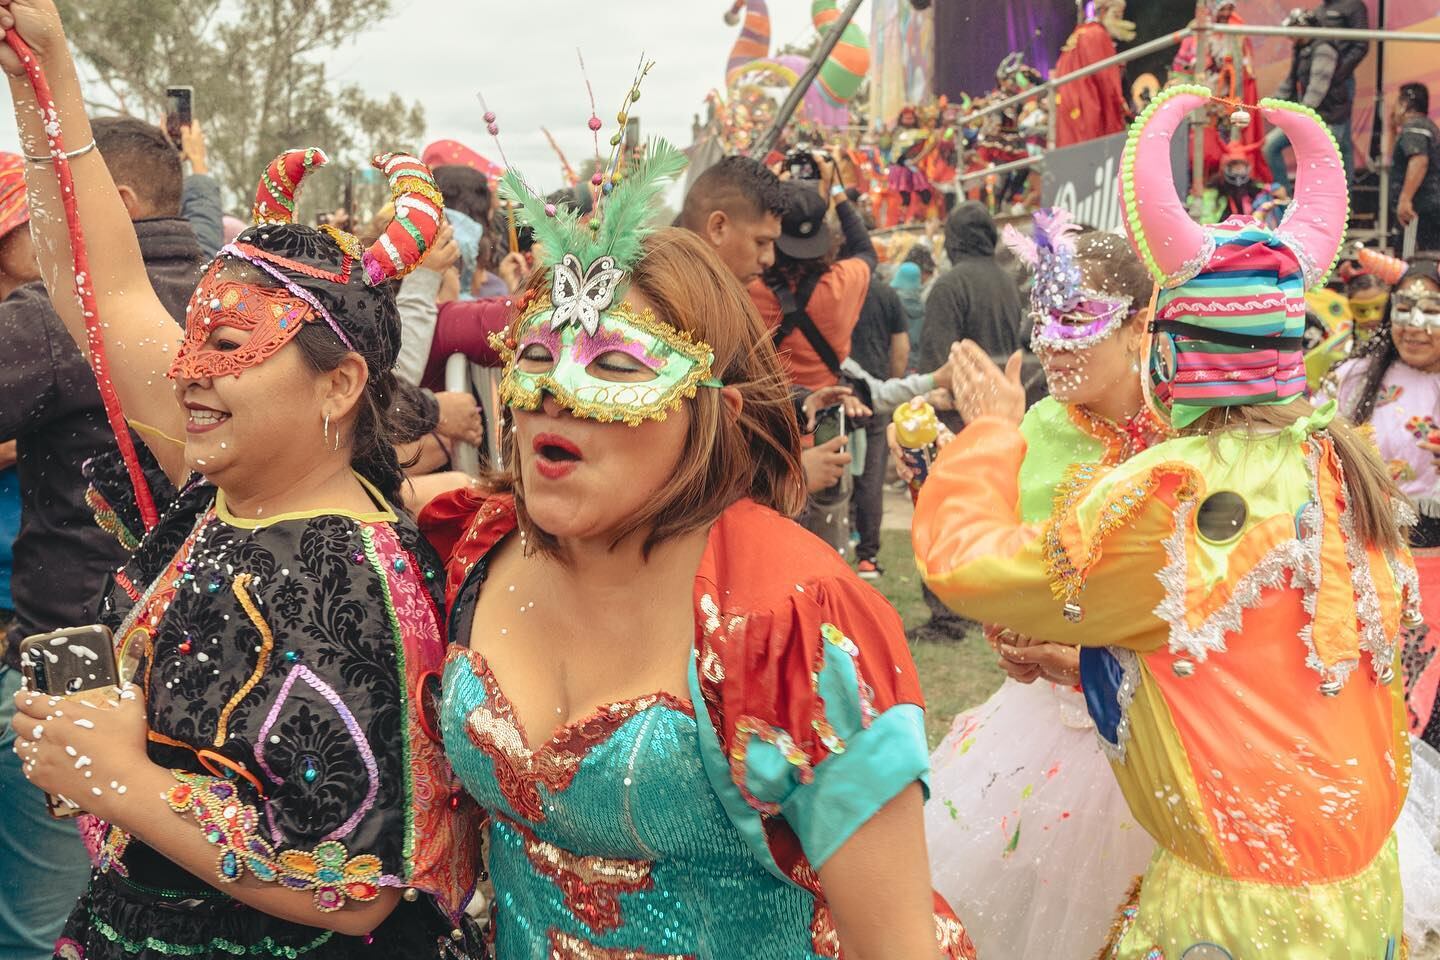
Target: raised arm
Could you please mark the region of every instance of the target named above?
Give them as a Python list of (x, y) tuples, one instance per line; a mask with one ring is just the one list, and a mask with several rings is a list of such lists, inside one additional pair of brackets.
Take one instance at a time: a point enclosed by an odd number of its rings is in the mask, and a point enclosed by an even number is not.
[[(0, 31), (14, 31), (29, 44), (52, 90), (54, 118), (71, 159), (79, 224), (66, 223), (58, 179), (50, 162), (29, 163), (26, 184), (32, 213), (31, 225), (45, 282), (58, 315), (83, 352), (90, 354), (85, 322), (76, 282), (93, 287), (101, 331), (111, 363), (110, 376), (127, 418), (152, 429), (141, 431), (167, 473), (176, 481), (184, 475), (183, 447), (159, 437), (183, 437), (184, 421), (166, 375), (182, 334), (150, 286), (131, 221), (101, 156), (93, 148), (94, 138), (85, 112), (75, 65), (68, 51), (58, 14), (51, 0), (0, 0)], [(25, 67), (8, 42), (0, 42), (0, 66), (8, 75), (23, 152), (32, 158), (48, 154), (46, 131)], [(84, 237), (90, 261), (90, 277), (74, 277), (71, 230)]]

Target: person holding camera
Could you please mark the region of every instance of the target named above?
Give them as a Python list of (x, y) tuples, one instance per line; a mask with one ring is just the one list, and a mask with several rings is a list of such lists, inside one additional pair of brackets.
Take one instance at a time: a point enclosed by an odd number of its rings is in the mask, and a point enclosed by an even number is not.
[[(824, 151), (812, 153), (817, 180), (790, 180), (785, 184), (780, 236), (775, 241), (775, 263), (748, 288), (753, 302), (770, 330), (784, 368), (793, 386), (813, 392), (847, 383), (840, 367), (851, 353), (851, 341), (876, 263), (876, 253), (860, 214), (848, 198), (833, 161)], [(847, 469), (833, 486), (812, 493), (803, 524), (842, 553), (849, 545), (849, 503), (854, 483)], [(852, 425), (841, 406), (823, 409), (816, 417), (815, 443), (849, 444), (844, 436)], [(828, 219), (832, 211), (840, 227), (840, 245)]]

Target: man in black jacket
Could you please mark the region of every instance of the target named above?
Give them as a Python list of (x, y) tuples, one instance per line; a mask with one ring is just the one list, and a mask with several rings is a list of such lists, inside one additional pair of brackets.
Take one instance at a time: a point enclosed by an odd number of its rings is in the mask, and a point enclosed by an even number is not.
[[(1017, 283), (995, 259), (999, 231), (984, 204), (971, 201), (959, 205), (946, 220), (945, 250), (952, 267), (936, 279), (926, 301), (918, 352), (914, 365), (918, 370), (934, 370), (944, 365), (954, 342), (967, 339), (974, 341), (1002, 366), (1021, 345), (1021, 300)], [(958, 415), (944, 413), (942, 417), (953, 430), (960, 426)]]
[[(1017, 282), (995, 259), (999, 231), (984, 204), (972, 201), (957, 206), (946, 221), (945, 249), (952, 266), (936, 280), (926, 302), (916, 367), (921, 370), (934, 370), (944, 365), (955, 342), (968, 339), (974, 341), (1002, 368), (1010, 356), (1021, 347), (1021, 301)], [(931, 620), (911, 631), (915, 638), (933, 640), (958, 640), (975, 624), (953, 613), (927, 589), (923, 592), (932, 614)], [(940, 419), (954, 431), (962, 426), (958, 414), (941, 412)]]
[[(1289, 73), (1276, 92), (1276, 98), (1301, 102), (1315, 110), (1329, 127), (1339, 146), (1348, 177), (1353, 175), (1353, 141), (1351, 125), (1356, 86), (1354, 71), (1367, 54), (1369, 45), (1365, 40), (1348, 41), (1300, 39), (1295, 39)], [(1362, 0), (1329, 0), (1313, 11), (1294, 10), (1283, 21), (1284, 26), (1321, 26), (1338, 29), (1368, 29), (1368, 12)], [(1290, 142), (1282, 131), (1272, 127), (1264, 141), (1263, 152), (1276, 183), (1291, 191), (1292, 185), (1286, 171), (1283, 152)]]
[[(86, 503), (81, 464), (115, 445), (90, 368), (54, 310), (42, 283), (4, 287), (0, 316), (0, 441), (17, 440), (22, 504), (21, 530), (14, 546), (13, 590), (16, 615), (0, 670), (0, 714), (7, 713), (19, 681), (17, 643), (26, 635), (94, 622), (98, 599), (108, 574), (122, 562), (125, 552), (114, 536), (98, 527)], [(25, 960), (49, 956), (64, 921), (86, 881), (90, 863), (72, 823), (48, 818), (43, 795), (25, 781), (12, 749), (8, 715), (0, 720), (0, 956)], [(178, 324), (207, 260), (188, 221), (180, 217), (182, 180), (180, 156), (158, 128), (130, 118), (105, 118), (91, 122), (97, 144), (132, 219), (151, 284)]]

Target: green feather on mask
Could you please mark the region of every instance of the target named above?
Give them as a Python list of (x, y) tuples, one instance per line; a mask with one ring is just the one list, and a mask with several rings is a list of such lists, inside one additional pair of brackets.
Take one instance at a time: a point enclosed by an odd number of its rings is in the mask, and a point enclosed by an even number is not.
[(689, 163), (685, 154), (662, 138), (648, 141), (644, 157), (614, 187), (610, 194), (601, 197), (592, 216), (600, 225), (595, 229), (572, 209), (557, 209), (553, 216), (546, 214), (546, 200), (535, 195), (516, 172), (508, 169), (501, 181), (501, 196), (518, 204), (516, 220), (530, 227), (543, 251), (541, 266), (547, 269), (560, 262), (566, 254), (574, 254), (585, 270), (601, 257), (611, 256), (618, 268), (628, 273), (641, 257), (643, 242), (654, 231), (653, 220), (664, 192)]

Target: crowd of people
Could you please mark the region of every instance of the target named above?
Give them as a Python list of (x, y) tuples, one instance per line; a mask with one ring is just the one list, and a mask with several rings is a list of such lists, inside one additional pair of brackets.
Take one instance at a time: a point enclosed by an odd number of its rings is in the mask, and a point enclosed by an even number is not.
[[(1324, 111), (1273, 100), (1254, 118), (1295, 153), (1283, 224), (1227, 186), (1247, 150), (1229, 142), (1216, 195), (1202, 208), (1176, 192), (1167, 145), (1186, 114), (1238, 106), (1193, 84), (1160, 91), (1131, 126), (1121, 166), (1124, 232), (1093, 231), (1056, 208), (1000, 230), (984, 199), (956, 199), (937, 243), (918, 233), (878, 240), (853, 157), (817, 149), (800, 165), (731, 155), (693, 176), (672, 225), (656, 218), (687, 157), (664, 140), (598, 157), (593, 181), (545, 195), (515, 169), (492, 181), (455, 142), (374, 158), (391, 198), (373, 217), (340, 210), (311, 227), (295, 213), (305, 178), (328, 159), (318, 146), (285, 151), (259, 174), (248, 225), (224, 215), (198, 125), (170, 135), (136, 118), (90, 118), (53, 0), (0, 0), (0, 66), (7, 74), (23, 152), (0, 156), (0, 329), (14, 347), (0, 368), (0, 957), (141, 960), (175, 957), (714, 958), (1050, 957), (1185, 960), (1423, 957), (1440, 939), (1440, 640), (1427, 626), (1440, 612), (1440, 262), (1345, 244), (1349, 162)], [(1008, 679), (930, 749), (914, 643), (989, 644)], [(890, 478), (914, 500), (909, 540), (932, 617), (909, 627), (882, 594), (881, 529)], [(443, 389), (455, 355), (497, 377), (495, 394)], [(1403, 90), (1397, 111), (1423, 160), (1424, 88)], [(460, 444), (482, 449), (479, 475), (461, 470)]]

